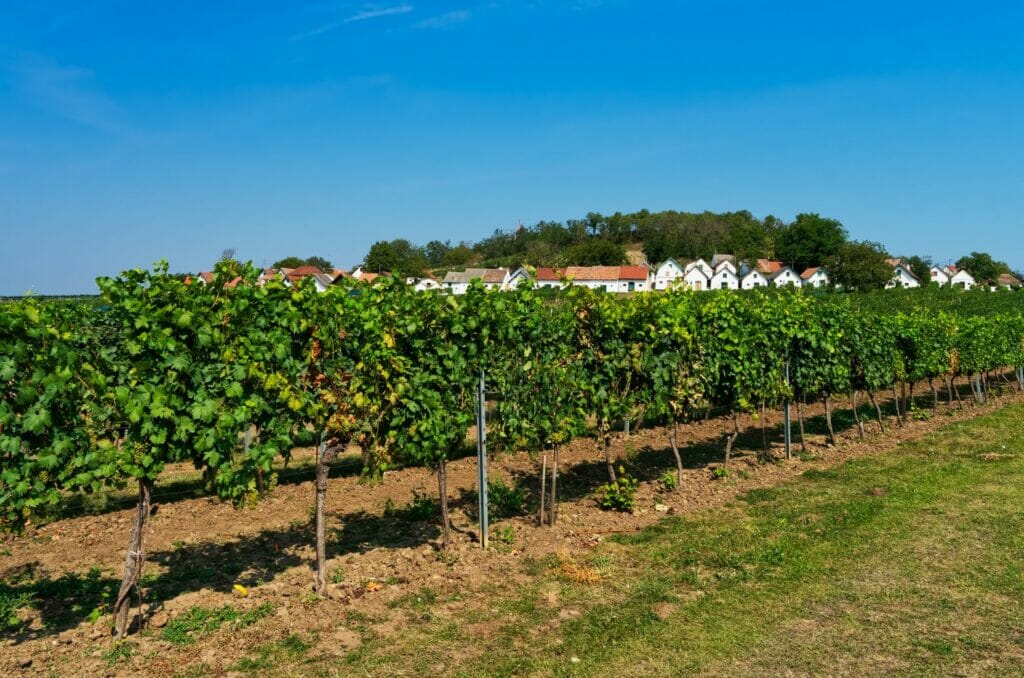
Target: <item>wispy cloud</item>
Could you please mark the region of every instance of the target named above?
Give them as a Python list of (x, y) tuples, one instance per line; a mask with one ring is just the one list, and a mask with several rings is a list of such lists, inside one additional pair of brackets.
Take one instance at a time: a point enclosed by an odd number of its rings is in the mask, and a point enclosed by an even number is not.
[(438, 29), (465, 22), (470, 19), (471, 13), (469, 10), (457, 10), (424, 19), (413, 25), (418, 29)]
[(311, 38), (336, 30), (346, 25), (378, 18), (407, 14), (415, 10), (412, 4), (401, 4), (392, 6), (383, 7), (372, 5), (364, 5), (362, 10), (341, 19), (325, 23), (312, 29), (291, 36), (290, 40), (295, 41)]
[(365, 10), (350, 16), (344, 19), (343, 23), (351, 23), (380, 17), (405, 14), (413, 11), (414, 7), (408, 4), (404, 4), (390, 7), (366, 9)]
[(88, 127), (111, 134), (125, 134), (129, 131), (123, 121), (123, 113), (114, 101), (100, 91), (94, 84), (94, 75), (92, 71), (74, 66), (63, 65), (50, 58), (31, 53), (0, 53), (0, 72), (4, 73), (15, 91), (35, 106)]

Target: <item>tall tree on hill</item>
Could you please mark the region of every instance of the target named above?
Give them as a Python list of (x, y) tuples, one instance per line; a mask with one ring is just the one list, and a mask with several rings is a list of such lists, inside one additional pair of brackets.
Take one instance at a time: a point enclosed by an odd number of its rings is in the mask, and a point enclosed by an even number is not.
[(815, 213), (803, 213), (798, 215), (793, 223), (779, 231), (776, 240), (776, 256), (799, 272), (813, 266), (820, 266), (830, 257), (836, 254), (847, 239), (848, 235), (846, 230), (838, 220), (823, 217)]
[(847, 290), (867, 290), (883, 288), (893, 277), (892, 269), (886, 261), (888, 255), (880, 243), (852, 241), (841, 244), (837, 252), (827, 259), (825, 263), (832, 283)]
[(565, 250), (563, 258), (566, 265), (597, 266), (602, 265), (609, 266), (621, 265), (625, 260), (625, 248), (620, 244), (598, 238), (594, 238), (586, 242), (571, 247)]
[(1012, 272), (1009, 266), (1006, 262), (995, 260), (990, 254), (982, 252), (971, 252), (971, 254), (960, 258), (956, 262), (957, 267), (967, 270), (976, 280), (980, 282), (989, 280), (996, 281), (1000, 274)]
[(364, 267), (370, 272), (390, 272), (405, 275), (420, 275), (428, 266), (428, 261), (422, 250), (405, 239), (396, 239), (389, 241), (378, 241), (372, 245), (364, 261)]

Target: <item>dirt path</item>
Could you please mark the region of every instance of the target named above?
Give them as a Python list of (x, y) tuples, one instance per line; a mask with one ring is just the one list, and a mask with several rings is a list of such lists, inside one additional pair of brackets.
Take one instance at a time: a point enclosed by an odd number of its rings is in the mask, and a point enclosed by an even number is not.
[[(665, 429), (649, 428), (616, 438), (613, 451), (630, 474), (641, 480), (634, 514), (600, 511), (593, 492), (607, 478), (595, 440), (577, 440), (561, 452), (559, 525), (537, 528), (535, 515), (540, 461), (521, 453), (491, 459), (491, 478), (522, 483), (529, 491), (528, 514), (496, 522), (492, 550), (482, 553), (477, 544), (475, 513), (476, 458), (459, 459), (449, 464), (449, 492), (453, 500), (454, 544), (448, 554), (437, 551), (437, 517), (411, 521), (409, 505), (415, 492), (437, 498), (436, 477), (422, 468), (387, 473), (382, 484), (368, 485), (352, 474), (331, 478), (328, 500), (330, 519), (329, 571), (334, 582), (329, 599), (315, 602), (311, 596), (312, 531), (309, 520), (314, 491), (311, 481), (282, 485), (255, 508), (239, 510), (206, 497), (159, 503), (148, 528), (145, 603), (151, 633), (135, 636), (134, 657), (110, 664), (105, 620), (93, 625), (87, 618), (95, 600), (82, 590), (109, 586), (120, 573), (132, 509), (66, 519), (36, 529), (28, 538), (5, 540), (0, 551), (0, 578), (50, 581), (49, 599), (17, 637), (0, 639), (0, 669), (59, 674), (134, 673), (144, 667), (149, 675), (173, 675), (194, 663), (215, 674), (226, 671), (256, 646), (300, 630), (319, 639), (316, 651), (342, 656), (360, 643), (360, 633), (389, 634), (402, 626), (392, 607), (395, 600), (428, 586), (440, 594), (481, 590), (491, 581), (508, 582), (521, 574), (524, 558), (585, 551), (610, 533), (642, 529), (665, 515), (719, 505), (750, 489), (774, 485), (812, 468), (826, 468), (850, 458), (887, 451), (905, 440), (918, 438), (956, 418), (972, 417), (1022, 397), (1014, 392), (984, 406), (931, 412), (930, 396), (919, 401), (929, 417), (900, 427), (890, 417), (885, 436), (868, 420), (868, 440), (860, 442), (845, 399), (834, 403), (837, 424), (844, 424), (837, 447), (825, 447), (821, 404), (806, 407), (808, 454), (767, 464), (756, 461), (762, 438), (760, 420), (741, 416), (741, 438), (727, 478), (713, 479), (711, 470), (721, 465), (724, 435), (731, 424), (723, 417), (680, 427), (686, 470), (681, 488), (665, 493), (656, 479), (675, 468)], [(194, 606), (213, 608), (230, 604), (241, 610), (255, 610), (269, 602), (270, 617), (233, 633), (229, 645), (217, 633), (180, 648), (160, 638), (160, 630)], [(781, 457), (781, 412), (767, 413), (773, 453)], [(231, 590), (236, 582), (249, 588), (243, 599)], [(79, 595), (87, 602), (81, 610), (68, 609)]]

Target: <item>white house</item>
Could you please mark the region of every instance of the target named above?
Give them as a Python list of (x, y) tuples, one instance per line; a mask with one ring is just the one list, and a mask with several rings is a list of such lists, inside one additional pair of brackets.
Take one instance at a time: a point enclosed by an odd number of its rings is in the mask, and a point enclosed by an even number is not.
[(646, 266), (592, 266), (588, 267), (570, 266), (563, 270), (560, 277), (568, 279), (571, 285), (603, 290), (609, 292), (619, 293), (649, 291), (653, 286), (650, 269)]
[(709, 287), (710, 281), (709, 277), (701, 267), (693, 267), (686, 271), (682, 279), (680, 286), (686, 289), (698, 291), (706, 291)]
[(530, 275), (528, 270), (524, 267), (520, 267), (510, 274), (508, 279), (506, 282), (506, 290), (514, 290), (530, 280)]
[(950, 265), (943, 267), (933, 266), (931, 270), (931, 280), (941, 286), (948, 285), (970, 290), (975, 286), (976, 282), (972, 275), (964, 269), (960, 269), (954, 265)]
[(976, 284), (974, 277), (967, 271), (963, 269), (958, 269), (953, 266), (949, 267), (951, 274), (950, 281), (950, 285), (954, 287), (961, 287), (964, 289), (969, 290), (973, 288)]
[(566, 286), (561, 272), (556, 269), (548, 267), (538, 267), (534, 276), (537, 288), (542, 289), (560, 289)]
[(938, 284), (940, 287), (949, 283), (950, 277), (949, 273), (943, 268), (934, 265), (930, 270), (931, 281)]
[(435, 279), (431, 277), (423, 277), (414, 283), (414, 291), (420, 292), (429, 291), (433, 291), (442, 289), (442, 285)]
[(715, 271), (709, 282), (709, 289), (727, 289), (734, 290), (739, 289), (740, 281), (736, 268), (732, 261), (723, 259), (715, 267)]
[(502, 268), (493, 269), (479, 268), (470, 268), (463, 271), (449, 271), (441, 284), (444, 289), (452, 294), (458, 295), (465, 294), (468, 290), (471, 281), (480, 279), (486, 289), (492, 289), (505, 290), (509, 275), (509, 270)]
[(789, 286), (797, 288), (801, 288), (801, 278), (790, 266), (782, 266), (766, 276), (772, 285), (776, 287), (782, 287)]
[(684, 275), (684, 268), (674, 259), (671, 258), (661, 263), (655, 270), (654, 275), (654, 289), (659, 290), (665, 290), (674, 287)]
[(829, 278), (824, 268), (818, 267), (812, 267), (804, 271), (801, 275), (802, 286), (809, 288), (820, 288), (829, 286)]
[(740, 283), (740, 289), (747, 290), (758, 288), (764, 288), (768, 286), (768, 279), (757, 268), (752, 269), (741, 278)]
[(701, 258), (698, 258), (696, 261), (690, 262), (685, 266), (685, 272), (689, 272), (696, 269), (701, 271), (706, 278), (710, 278), (714, 273), (714, 268)]
[(886, 289), (902, 288), (907, 289), (916, 288), (920, 287), (920, 282), (907, 265), (898, 260), (889, 260), (893, 267), (893, 277), (885, 286)]

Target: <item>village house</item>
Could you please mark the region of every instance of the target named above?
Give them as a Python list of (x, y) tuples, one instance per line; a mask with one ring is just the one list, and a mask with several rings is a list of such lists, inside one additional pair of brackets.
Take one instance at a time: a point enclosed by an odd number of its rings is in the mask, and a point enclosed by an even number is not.
[(811, 288), (820, 288), (827, 287), (830, 281), (826, 271), (823, 267), (812, 267), (805, 270), (800, 276), (802, 283), (802, 287)]
[(715, 271), (709, 282), (709, 289), (716, 289), (721, 290), (726, 289), (735, 290), (739, 289), (740, 281), (735, 265), (731, 259), (721, 259), (715, 266)]
[(684, 267), (678, 263), (675, 259), (670, 258), (663, 262), (655, 269), (654, 276), (654, 284), (653, 288), (656, 290), (665, 290), (673, 288), (684, 274)]
[(651, 272), (647, 266), (570, 266), (563, 269), (538, 268), (535, 277), (538, 288), (562, 288), (569, 285), (616, 293), (649, 291), (653, 286)]
[(920, 281), (914, 274), (909, 267), (899, 259), (888, 259), (887, 261), (893, 270), (893, 277), (885, 286), (886, 289), (890, 289), (899, 288), (908, 289), (920, 287)]
[(996, 287), (1011, 290), (1019, 289), (1022, 285), (1022, 281), (1012, 274), (1004, 273), (999, 275), (996, 283)]
[(769, 285), (767, 277), (756, 268), (752, 268), (744, 275), (740, 278), (740, 288), (744, 290), (749, 290), (757, 288), (764, 288)]
[(470, 283), (474, 280), (480, 280), (486, 289), (506, 290), (509, 277), (509, 269), (501, 268), (488, 269), (484, 268), (469, 268), (464, 271), (449, 271), (440, 285), (451, 294), (459, 295), (464, 294), (468, 291)]
[(951, 264), (944, 267), (933, 266), (930, 271), (932, 282), (937, 283), (940, 287), (948, 284), (953, 287), (958, 287), (969, 290), (975, 286), (976, 282), (973, 276), (965, 270)]

